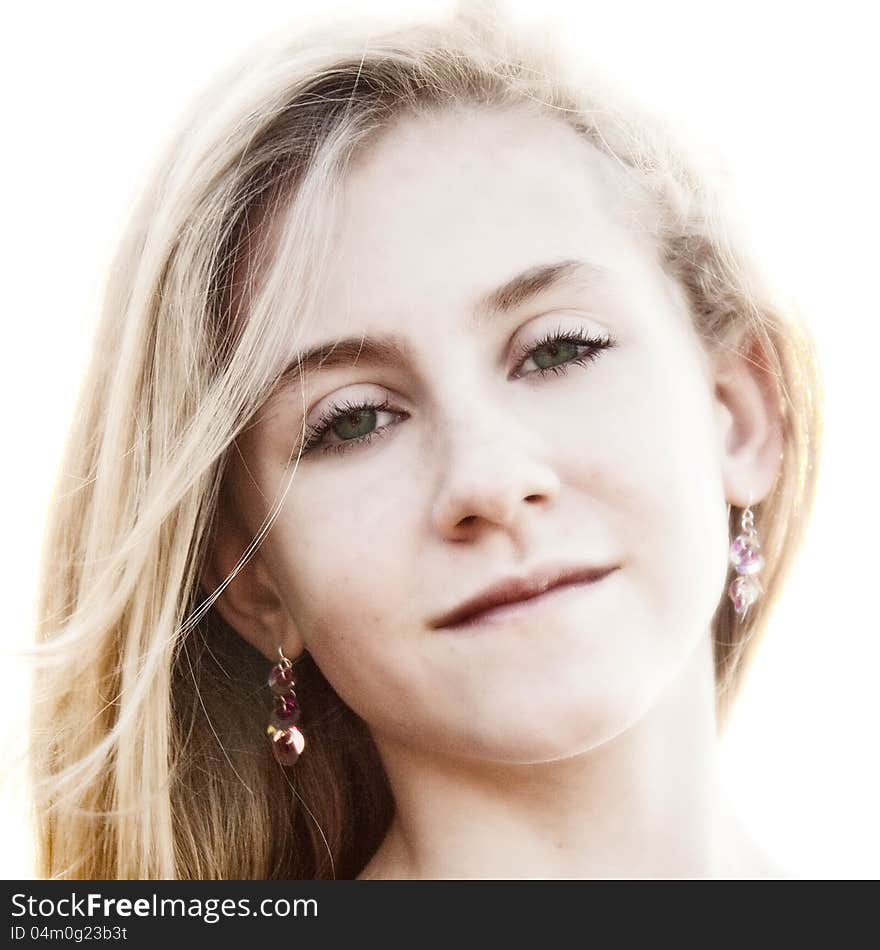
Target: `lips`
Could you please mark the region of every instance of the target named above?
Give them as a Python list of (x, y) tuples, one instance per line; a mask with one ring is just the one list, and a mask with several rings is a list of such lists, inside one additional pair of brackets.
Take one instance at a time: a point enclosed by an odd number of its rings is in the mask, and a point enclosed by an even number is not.
[(456, 626), (498, 606), (528, 601), (559, 586), (596, 581), (617, 568), (613, 567), (551, 566), (540, 568), (526, 576), (508, 577), (461, 603), (457, 607), (433, 620), (430, 625), (434, 629)]

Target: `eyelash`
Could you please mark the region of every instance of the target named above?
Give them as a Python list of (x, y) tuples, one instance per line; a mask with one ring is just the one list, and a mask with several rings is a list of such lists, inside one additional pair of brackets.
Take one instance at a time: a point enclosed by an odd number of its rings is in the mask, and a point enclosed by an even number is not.
[[(321, 441), (332, 425), (340, 418), (368, 410), (395, 412), (387, 398), (379, 402), (365, 399), (357, 403), (345, 402), (333, 407), (323, 414), (315, 426), (310, 427), (302, 451), (303, 456), (317, 448), (323, 453), (343, 453), (359, 445), (369, 444), (374, 438), (382, 438), (394, 424), (383, 426), (363, 436), (321, 446)], [(538, 369), (524, 375), (545, 377), (551, 374), (565, 374), (573, 365), (585, 365), (598, 358), (602, 351), (617, 344), (608, 334), (592, 338), (577, 331), (557, 328), (549, 331), (534, 345), (522, 348), (517, 355), (517, 366), (534, 353), (552, 344), (571, 343), (588, 347), (587, 352), (558, 365)], [(520, 374), (514, 378), (524, 378)]]

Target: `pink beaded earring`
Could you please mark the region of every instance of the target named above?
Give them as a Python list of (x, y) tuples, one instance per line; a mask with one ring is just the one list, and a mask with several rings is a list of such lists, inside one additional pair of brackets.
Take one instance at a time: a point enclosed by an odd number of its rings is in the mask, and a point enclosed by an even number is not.
[(301, 711), (294, 692), (293, 665), (279, 645), (280, 661), (272, 667), (267, 683), (275, 696), (273, 714), (267, 730), (276, 760), (281, 764), (287, 766), (295, 764), (305, 746), (305, 738), (295, 724), (299, 722)]
[(760, 551), (760, 542), (754, 524), (754, 516), (749, 503), (741, 516), (741, 532), (731, 543), (729, 555), (730, 562), (738, 573), (729, 586), (728, 593), (734, 605), (734, 609), (740, 620), (744, 619), (749, 608), (757, 599), (763, 589), (756, 575), (764, 566), (765, 561)]

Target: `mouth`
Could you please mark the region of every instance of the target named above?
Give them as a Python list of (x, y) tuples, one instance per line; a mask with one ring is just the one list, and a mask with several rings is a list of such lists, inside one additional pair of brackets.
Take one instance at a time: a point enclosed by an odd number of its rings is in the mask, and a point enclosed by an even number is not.
[(459, 611), (435, 626), (444, 630), (458, 631), (481, 626), (490, 626), (522, 620), (533, 620), (540, 612), (563, 603), (568, 600), (581, 597), (598, 587), (604, 579), (617, 570), (617, 566), (609, 568), (580, 574), (539, 589), (534, 592), (515, 599), (510, 599), (482, 609)]

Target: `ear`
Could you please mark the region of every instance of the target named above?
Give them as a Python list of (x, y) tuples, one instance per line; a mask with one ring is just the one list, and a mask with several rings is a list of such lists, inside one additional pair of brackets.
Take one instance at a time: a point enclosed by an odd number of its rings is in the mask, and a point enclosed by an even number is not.
[(758, 503), (769, 494), (781, 467), (783, 440), (783, 416), (780, 394), (775, 377), (758, 342), (752, 338), (745, 346), (720, 350), (715, 360), (714, 370), (716, 405), (720, 429), (723, 484), (727, 502), (738, 507)]
[(282, 647), (284, 654), (292, 659), (302, 652), (304, 643), (287, 609), (261, 550), (257, 548), (242, 567), (237, 566), (253, 542), (254, 533), (247, 528), (243, 518), (227, 493), (223, 492), (200, 576), (200, 587), (205, 596), (211, 596), (222, 586), (222, 590), (213, 605), (229, 625), (271, 661), (278, 660), (278, 647)]

